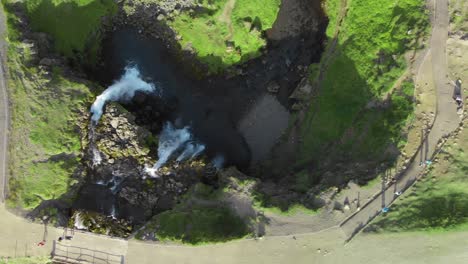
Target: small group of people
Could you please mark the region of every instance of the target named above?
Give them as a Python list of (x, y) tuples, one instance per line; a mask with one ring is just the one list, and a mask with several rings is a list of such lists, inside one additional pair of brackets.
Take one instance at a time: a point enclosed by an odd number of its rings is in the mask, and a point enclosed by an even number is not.
[(67, 231), (69, 230), (66, 228), (64, 228), (64, 232), (63, 235), (58, 238), (59, 243), (60, 242), (65, 239), (66, 240), (71, 240), (73, 237), (74, 233), (74, 229), (75, 228), (71, 229), (71, 235), (66, 234), (68, 233)]

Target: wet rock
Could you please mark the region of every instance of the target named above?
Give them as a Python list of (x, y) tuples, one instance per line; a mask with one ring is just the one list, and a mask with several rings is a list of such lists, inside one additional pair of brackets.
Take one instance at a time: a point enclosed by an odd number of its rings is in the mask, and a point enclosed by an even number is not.
[(56, 66), (60, 64), (60, 61), (55, 59), (49, 58), (44, 58), (39, 61), (39, 63), (40, 65), (49, 67), (54, 66)]
[(279, 89), (280, 89), (280, 85), (275, 81), (273, 81), (269, 83), (267, 87), (267, 91), (274, 94), (278, 93)]
[(135, 122), (135, 117), (121, 107), (116, 104), (110, 104), (106, 107), (106, 111), (101, 120), (97, 128), (96, 141), (99, 151), (103, 152), (108, 159), (117, 159), (125, 157), (131, 157), (139, 160), (146, 161), (149, 150), (146, 144), (147, 138), (150, 137), (151, 133), (145, 129), (139, 126)]
[(42, 56), (46, 56), (51, 48), (51, 37), (45, 33), (39, 32), (35, 33), (33, 33), (32, 32), (31, 37), (35, 43), (35, 46), (37, 50), (39, 56), (44, 57)]
[(290, 99), (303, 100), (308, 100), (312, 94), (313, 90), (313, 88), (308, 79), (309, 78), (303, 78), (292, 94), (291, 93)]
[(166, 17), (162, 14), (160, 14), (157, 16), (157, 20), (160, 21), (164, 20), (165, 18)]
[(76, 210), (73, 214), (70, 222), (70, 226), (80, 230), (90, 231), (94, 233), (107, 235), (111, 236), (122, 237), (127, 237), (131, 234), (132, 226), (126, 221), (122, 219), (118, 219), (101, 214), (98, 213), (80, 210)]
[(110, 122), (111, 127), (115, 128), (115, 130), (118, 126), (119, 122), (120, 121), (116, 119), (112, 119)]

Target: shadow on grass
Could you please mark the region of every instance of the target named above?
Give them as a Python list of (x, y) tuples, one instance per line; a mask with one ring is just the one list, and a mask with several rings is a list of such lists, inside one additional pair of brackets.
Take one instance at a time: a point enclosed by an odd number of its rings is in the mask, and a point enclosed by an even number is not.
[(366, 228), (365, 232), (386, 231), (394, 232), (403, 231), (408, 231), (427, 230), (440, 228), (445, 229), (453, 228), (468, 222), (468, 193), (456, 191), (454, 192), (433, 195), (426, 198), (410, 199), (412, 200), (395, 206), (394, 211), (390, 213)]
[(103, 24), (111, 20), (103, 18), (113, 15), (118, 10), (115, 1), (109, 0), (94, 0), (84, 5), (77, 1), (62, 1), (57, 4), (57, 1), (49, 0), (30, 0), (22, 4), (30, 21), (30, 24), (33, 30), (50, 34), (53, 37), (55, 50), (80, 64), (88, 64), (93, 65), (97, 61), (102, 32)]
[[(378, 175), (385, 168), (394, 163), (399, 153), (398, 146), (401, 141), (405, 141), (406, 135), (401, 132), (413, 110), (414, 98), (404, 90), (413, 90), (413, 83), (406, 81), (385, 99), (380, 99), (367, 80), (361, 77), (354, 60), (347, 56), (345, 51), (346, 43), (336, 45), (335, 51), (328, 63), (327, 69), (323, 76), (323, 80), (319, 91), (315, 91), (314, 95), (302, 123), (296, 126), (296, 134), (290, 134), (288, 144), (296, 144), (296, 147), (290, 148), (275, 157), (270, 161), (270, 168), (278, 168), (278, 164), (285, 164), (268, 176), (270, 181), (272, 174), (277, 188), (260, 188), (261, 200), (266, 204), (277, 206), (283, 210), (294, 204), (299, 203), (309, 208), (315, 208), (324, 202), (314, 198), (314, 186), (341, 186), (350, 180), (354, 180), (360, 184), (364, 184)], [(391, 55), (382, 53), (376, 67), (385, 69), (402, 68), (401, 62), (394, 60)], [(396, 73), (381, 73), (381, 78), (388, 78)], [(289, 192), (297, 193), (292, 196)]]

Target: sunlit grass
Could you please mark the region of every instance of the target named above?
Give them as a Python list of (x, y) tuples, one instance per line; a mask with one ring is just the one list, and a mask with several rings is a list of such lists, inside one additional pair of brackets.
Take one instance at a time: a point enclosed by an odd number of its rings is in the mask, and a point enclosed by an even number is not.
[(263, 31), (271, 28), (276, 18), (279, 8), (279, 0), (265, 0), (257, 1), (237, 0), (232, 11), (231, 17), (227, 18), (232, 23), (232, 31), (225, 19), (221, 19), (222, 12), (228, 0), (219, 0), (210, 2), (204, 1), (205, 12), (192, 13), (186, 12), (178, 16), (170, 24), (182, 38), (180, 42), (183, 48), (190, 46), (194, 49), (199, 60), (208, 67), (209, 71), (213, 73), (218, 72), (228, 67), (245, 61), (260, 55), (260, 49), (266, 45), (266, 41), (263, 36)]
[(9, 77), (8, 81), (9, 95), (11, 102), (11, 125), (9, 158), (10, 178), (8, 193), (8, 206), (31, 209), (40, 204), (43, 200), (56, 199), (66, 192), (72, 182), (71, 177), (77, 166), (78, 162), (77, 156), (81, 147), (81, 140), (80, 129), (76, 121), (81, 117), (81, 111), (90, 99), (91, 94), (87, 86), (66, 79), (58, 68), (47, 74), (37, 67), (29, 66), (28, 62), (31, 55), (30, 46), (26, 45), (20, 41), (15, 22), (18, 20), (12, 13), (8, 13), (8, 61)]

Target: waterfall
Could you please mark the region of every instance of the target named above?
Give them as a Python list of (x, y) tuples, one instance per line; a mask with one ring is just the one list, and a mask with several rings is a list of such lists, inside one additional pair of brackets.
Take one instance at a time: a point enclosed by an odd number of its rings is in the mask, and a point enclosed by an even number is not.
[(157, 172), (163, 165), (167, 163), (170, 158), (177, 152), (182, 152), (176, 159), (177, 162), (179, 162), (199, 156), (205, 149), (206, 146), (194, 139), (189, 127), (185, 127), (181, 129), (175, 128), (172, 123), (168, 122), (163, 126), (163, 129), (159, 137), (158, 154), (158, 161), (153, 167), (145, 169), (148, 174), (152, 177), (158, 177)]
[(140, 73), (137, 67), (133, 66), (134, 67), (126, 67), (125, 72), (121, 79), (117, 81), (106, 89), (102, 94), (98, 96), (91, 107), (90, 111), (92, 114), (92, 122), (97, 123), (102, 115), (105, 104), (110, 101), (128, 101), (132, 99), (137, 91), (139, 91), (147, 93), (156, 92), (156, 87), (152, 84), (146, 82), (141, 79)]
[(95, 128), (103, 113), (103, 109), (106, 103), (110, 101), (128, 101), (132, 99), (137, 91), (148, 93), (153, 92), (157, 92), (156, 87), (152, 84), (146, 82), (141, 79), (140, 72), (136, 66), (127, 66), (123, 75), (120, 79), (110, 86), (100, 95), (96, 99), (92, 105), (90, 111), (92, 115), (90, 124), (89, 141), (89, 148), (92, 155), (93, 167), (102, 163), (102, 156), (95, 143)]

